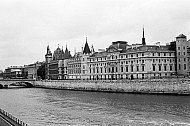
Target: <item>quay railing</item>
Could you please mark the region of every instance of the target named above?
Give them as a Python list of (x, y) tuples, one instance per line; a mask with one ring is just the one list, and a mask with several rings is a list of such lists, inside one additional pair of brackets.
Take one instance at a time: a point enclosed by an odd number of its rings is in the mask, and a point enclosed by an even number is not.
[(14, 126), (29, 126), (21, 120), (12, 115), (4, 110), (0, 108), (0, 117), (1, 117)]

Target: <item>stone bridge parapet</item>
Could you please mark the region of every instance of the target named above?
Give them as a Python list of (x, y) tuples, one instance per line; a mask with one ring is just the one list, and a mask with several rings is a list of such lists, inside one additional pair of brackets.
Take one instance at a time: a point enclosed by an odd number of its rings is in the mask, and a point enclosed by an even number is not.
[(35, 80), (21, 79), (3, 79), (1, 80), (0, 81), (0, 88), (3, 87), (8, 86), (12, 84), (20, 82), (18, 83), (25, 83), (27, 87), (33, 87), (35, 84)]

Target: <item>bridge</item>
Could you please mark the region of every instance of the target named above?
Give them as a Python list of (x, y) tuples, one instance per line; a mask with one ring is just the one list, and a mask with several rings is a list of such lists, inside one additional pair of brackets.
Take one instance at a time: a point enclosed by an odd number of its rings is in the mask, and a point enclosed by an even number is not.
[(33, 87), (35, 83), (35, 80), (23, 79), (4, 79), (0, 80), (0, 88), (9, 87), (7, 86), (19, 84), (23, 86), (29, 87)]

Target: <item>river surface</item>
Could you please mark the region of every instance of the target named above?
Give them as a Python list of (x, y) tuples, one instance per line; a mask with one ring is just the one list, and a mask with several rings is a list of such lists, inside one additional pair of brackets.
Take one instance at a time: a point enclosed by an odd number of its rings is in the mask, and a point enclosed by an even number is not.
[(0, 107), (23, 121), (31, 126), (139, 126), (137, 125), (144, 126), (190, 126), (190, 96), (172, 96), (162, 95), (128, 94), (113, 93), (91, 92), (76, 91), (62, 90), (44, 89), (38, 88), (17, 88), (15, 89), (0, 89)]

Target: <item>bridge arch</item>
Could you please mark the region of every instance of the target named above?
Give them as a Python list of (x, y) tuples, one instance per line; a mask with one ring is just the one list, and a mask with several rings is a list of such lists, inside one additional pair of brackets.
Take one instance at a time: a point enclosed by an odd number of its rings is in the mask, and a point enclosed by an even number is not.
[(2, 83), (1, 85), (0, 83), (0, 89), (4, 88), (3, 87)]
[[(14, 86), (22, 86), (29, 87), (33, 87), (33, 84), (31, 82), (21, 81), (17, 81), (17, 82), (7, 84), (11, 86), (11, 85)], [(16, 83), (16, 84), (15, 85), (15, 83)]]
[(29, 82), (21, 82), (27, 85), (25, 86), (27, 87), (33, 87), (33, 84)]

